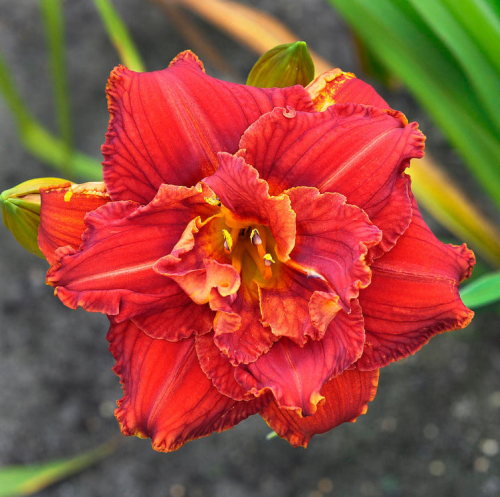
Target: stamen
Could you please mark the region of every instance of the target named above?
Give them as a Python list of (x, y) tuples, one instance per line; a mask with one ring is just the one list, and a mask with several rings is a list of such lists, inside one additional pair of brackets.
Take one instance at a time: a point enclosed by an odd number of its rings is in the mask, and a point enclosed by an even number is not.
[(231, 235), (226, 229), (222, 229), (222, 231), (224, 239), (224, 249), (226, 253), (231, 253), (233, 246), (233, 240)]
[(263, 257), (264, 261), (264, 264), (269, 267), (272, 263), (276, 263), (275, 262), (272, 257), (270, 253), (266, 253)]
[(263, 242), (257, 229), (252, 229), (250, 236), (250, 239), (253, 245), (262, 245)]

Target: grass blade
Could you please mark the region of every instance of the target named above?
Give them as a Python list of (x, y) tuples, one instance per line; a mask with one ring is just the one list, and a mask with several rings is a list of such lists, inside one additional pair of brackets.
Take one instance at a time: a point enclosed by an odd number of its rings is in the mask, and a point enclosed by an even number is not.
[(138, 50), (135, 45), (130, 35), (126, 26), (120, 17), (110, 0), (94, 0), (94, 4), (98, 10), (109, 37), (120, 57), (122, 63), (130, 69), (139, 72), (144, 72), (146, 69)]

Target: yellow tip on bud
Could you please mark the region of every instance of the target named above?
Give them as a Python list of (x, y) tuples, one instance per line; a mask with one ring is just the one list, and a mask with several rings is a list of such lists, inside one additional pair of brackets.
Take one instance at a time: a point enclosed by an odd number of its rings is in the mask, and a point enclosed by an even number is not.
[(268, 88), (277, 87), (281, 88), (291, 86), (298, 84), (306, 87), (314, 78), (315, 69), (313, 61), (308, 51), (306, 42), (301, 41), (277, 46), (262, 55), (252, 69), (247, 80), (247, 85), (264, 88)]

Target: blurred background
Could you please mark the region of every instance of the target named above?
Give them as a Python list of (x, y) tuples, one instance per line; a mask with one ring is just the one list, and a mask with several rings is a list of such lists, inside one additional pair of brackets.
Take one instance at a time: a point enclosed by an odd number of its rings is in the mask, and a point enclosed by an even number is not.
[[(25, 252), (2, 226), (0, 242), (0, 465), (29, 464), (79, 455), (117, 436), (120, 442), (113, 455), (87, 469), (37, 493), (43, 497), (140, 497), (144, 496), (205, 497), (439, 496), (443, 497), (500, 496), (500, 355), (498, 306), (481, 306), (469, 328), (435, 337), (418, 354), (382, 370), (377, 397), (356, 424), (345, 424), (326, 434), (314, 437), (307, 449), (295, 449), (279, 438), (265, 440), (270, 428), (256, 415), (232, 430), (187, 444), (175, 453), (163, 454), (152, 451), (149, 440), (122, 438), (112, 412), (122, 393), (105, 340), (107, 320), (104, 316), (66, 309), (43, 282), (48, 263)], [(271, 14), (324, 59), (371, 82), (393, 108), (403, 111), (410, 121), (418, 121), (427, 139), (427, 150), (493, 223), (499, 223), (493, 201), (485, 194), (440, 129), (393, 74), (374, 70), (360, 38), (355, 38), (338, 11), (324, 0), (260, 0), (241, 2)], [(179, 51), (191, 48), (203, 59), (208, 74), (242, 84), (259, 55), (217, 27), (193, 8), (177, 8), (169, 1), (166, 9), (157, 1), (117, 0), (113, 3), (127, 26), (148, 70), (163, 69)], [(108, 118), (104, 89), (110, 70), (120, 62), (92, 0), (66, 0), (63, 5), (72, 128), (74, 148), (99, 160)], [(50, 67), (39, 0), (0, 0), (0, 49), (19, 93), (34, 116), (54, 134), (58, 125), (54, 109)], [(22, 148), (11, 112), (0, 97), (0, 191), (34, 177), (64, 176)], [(463, 242), (426, 213), (428, 223), (443, 242)], [(481, 273), (495, 266), (481, 257), (479, 265)], [(418, 161), (413, 162), (412, 171), (419, 167)]]

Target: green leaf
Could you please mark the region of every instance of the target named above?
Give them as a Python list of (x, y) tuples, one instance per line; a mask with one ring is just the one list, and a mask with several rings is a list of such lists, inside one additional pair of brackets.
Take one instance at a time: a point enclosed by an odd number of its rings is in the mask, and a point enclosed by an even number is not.
[(347, 3), (343, 0), (329, 0), (393, 73), (403, 81), (440, 126), (457, 149), (461, 153), (471, 170), (483, 187), (500, 207), (500, 169), (498, 165), (500, 150), (500, 143), (494, 130), (495, 124), (490, 118), (491, 113), (484, 110), (483, 103), (472, 89), (469, 81), (458, 63), (443, 44), (418, 15), (409, 2), (399, 2), (395, 0), (351, 0)]
[[(479, 98), (483, 103), (485, 109), (496, 126), (500, 132), (500, 115), (498, 111), (500, 107), (499, 74), (493, 66), (464, 26), (458, 21), (448, 7), (440, 0), (409, 0), (436, 35), (444, 44), (460, 65)], [(468, 19), (461, 18), (468, 25), (474, 19), (469, 17)], [(471, 10), (469, 15), (473, 15)], [(497, 44), (499, 40), (495, 40)]]
[(500, 301), (500, 272), (494, 272), (486, 275), (467, 285), (460, 290), (460, 295), (465, 305), (471, 309), (475, 309), (495, 302)]
[(143, 73), (146, 69), (139, 53), (128, 31), (126, 26), (120, 17), (117, 11), (109, 0), (93, 0), (96, 6), (112, 43), (117, 51), (123, 64), (132, 70)]
[(70, 101), (66, 72), (64, 30), (64, 23), (62, 5), (62, 0), (40, 0), (40, 5), (45, 31), (49, 53), (49, 57), (58, 129), (63, 142), (66, 156), (62, 169), (66, 176), (71, 175), (69, 159), (72, 153), (73, 143), (73, 138)]
[(64, 478), (81, 471), (112, 454), (117, 449), (118, 443), (115, 438), (106, 443), (88, 452), (72, 458), (53, 461), (41, 464), (9, 466), (0, 468), (0, 497), (9, 497), (26, 495), (30, 495)]

